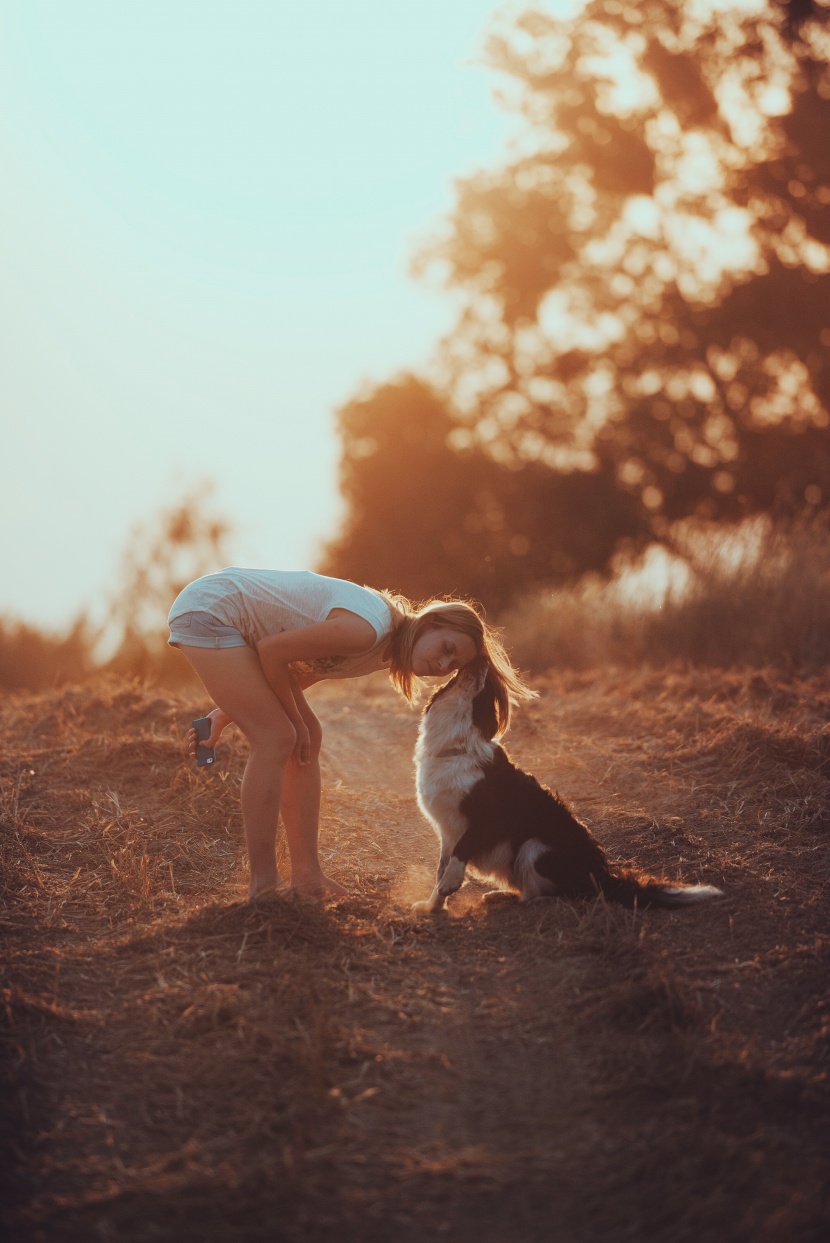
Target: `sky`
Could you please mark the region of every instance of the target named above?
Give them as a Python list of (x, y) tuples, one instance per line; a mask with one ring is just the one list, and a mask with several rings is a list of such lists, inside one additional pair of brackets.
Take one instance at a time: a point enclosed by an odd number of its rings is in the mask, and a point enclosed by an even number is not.
[(216, 485), (205, 508), (233, 522), (232, 562), (289, 569), (312, 566), (321, 545), (339, 526), (335, 410), (363, 389), (408, 368), (422, 369), (456, 313), (451, 296), (416, 283), (407, 272), (413, 252), (452, 210), (454, 178), (500, 161), (515, 122), (492, 101), (497, 79), (475, 62), (496, 5), (487, 0), (422, 0), (409, 4), (365, 0), (4, 0), (0, 8), (0, 449), (0, 616), (60, 630), (85, 610), (95, 615), (118, 582), (119, 562), (134, 530), (191, 490)]

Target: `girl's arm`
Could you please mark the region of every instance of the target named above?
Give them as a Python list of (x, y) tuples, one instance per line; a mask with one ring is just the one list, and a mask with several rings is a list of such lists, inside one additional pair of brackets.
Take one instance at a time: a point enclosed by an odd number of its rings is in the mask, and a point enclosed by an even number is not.
[(296, 704), (303, 720), (304, 724), (310, 735), (310, 741), (307, 759), (302, 759), (301, 763), (311, 762), (319, 753), (322, 740), (322, 731), (319, 721), (305, 698), (303, 691), (306, 684), (292, 675), (292, 686)]
[(367, 651), (377, 642), (376, 632), (371, 624), (348, 610), (336, 609), (322, 622), (298, 629), (267, 636), (260, 641), (257, 648), (263, 672), (297, 732), (297, 743), (293, 757), (301, 764), (307, 763), (310, 756), (310, 736), (302, 708), (308, 710), (296, 679), (288, 666), (294, 660), (311, 660), (321, 657), (351, 654)]

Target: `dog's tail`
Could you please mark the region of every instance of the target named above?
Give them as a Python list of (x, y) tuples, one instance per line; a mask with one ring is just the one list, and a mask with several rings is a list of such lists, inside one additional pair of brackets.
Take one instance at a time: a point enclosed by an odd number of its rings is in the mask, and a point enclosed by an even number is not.
[(688, 906), (711, 898), (725, 896), (723, 890), (711, 885), (687, 885), (663, 882), (650, 877), (639, 877), (632, 873), (624, 871), (610, 871), (604, 876), (597, 878), (600, 890), (606, 898), (631, 909), (636, 906), (641, 909), (647, 907), (676, 908)]

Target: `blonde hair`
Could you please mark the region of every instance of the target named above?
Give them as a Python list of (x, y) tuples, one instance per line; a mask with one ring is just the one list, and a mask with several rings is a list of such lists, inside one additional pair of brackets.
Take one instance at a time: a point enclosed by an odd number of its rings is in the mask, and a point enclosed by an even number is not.
[(390, 680), (411, 703), (417, 698), (412, 666), (413, 648), (420, 638), (430, 627), (446, 627), (470, 638), (474, 643), (477, 654), (486, 657), (490, 670), (490, 679), (494, 690), (500, 734), (507, 730), (511, 709), (523, 701), (538, 697), (536, 692), (530, 689), (512, 665), (497, 631), (486, 623), (483, 616), (473, 604), (459, 599), (433, 600), (415, 607), (404, 597), (384, 591), (383, 595), (393, 613), (393, 630), (390, 646)]

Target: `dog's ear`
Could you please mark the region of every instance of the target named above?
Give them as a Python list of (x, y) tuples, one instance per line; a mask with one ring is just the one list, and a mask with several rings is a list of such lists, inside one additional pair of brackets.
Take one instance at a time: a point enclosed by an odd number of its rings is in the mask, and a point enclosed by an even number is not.
[(472, 707), (472, 718), (474, 726), (489, 742), (499, 730), (500, 721), (499, 712), (499, 697), (497, 688), (488, 664), (483, 676), (483, 684), (473, 700)]
[(479, 654), (468, 667), (472, 672), (476, 685), (476, 694), (482, 691), (488, 682), (492, 677), (492, 671), (488, 658), (483, 654)]

